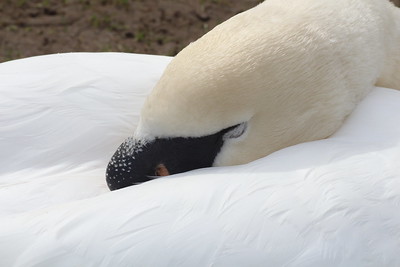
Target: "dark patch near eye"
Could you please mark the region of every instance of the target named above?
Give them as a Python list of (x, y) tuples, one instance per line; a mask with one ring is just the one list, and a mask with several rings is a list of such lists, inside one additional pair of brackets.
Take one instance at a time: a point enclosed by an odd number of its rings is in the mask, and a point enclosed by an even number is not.
[[(113, 190), (144, 182), (154, 179), (154, 176), (164, 176), (212, 166), (216, 156), (220, 152), (227, 134), (243, 124), (239, 124), (225, 129), (213, 134), (204, 137), (186, 138), (179, 137), (173, 138), (158, 138), (148, 143), (128, 138), (116, 151), (107, 167), (106, 176), (107, 183), (110, 189)], [(245, 131), (240, 130), (232, 133), (228, 136), (236, 136), (240, 135)]]

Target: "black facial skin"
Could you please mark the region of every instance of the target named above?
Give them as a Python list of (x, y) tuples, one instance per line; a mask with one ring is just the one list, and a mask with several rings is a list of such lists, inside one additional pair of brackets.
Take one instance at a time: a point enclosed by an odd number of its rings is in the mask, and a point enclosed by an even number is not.
[(158, 138), (148, 143), (137, 141), (132, 138), (128, 138), (124, 143), (122, 143), (109, 162), (106, 172), (106, 180), (110, 190), (114, 190), (141, 183), (154, 179), (157, 174), (157, 168), (161, 163), (168, 170), (168, 174), (175, 174), (200, 168), (211, 167), (224, 142), (224, 135), (239, 125), (235, 125), (208, 136), (193, 138)]

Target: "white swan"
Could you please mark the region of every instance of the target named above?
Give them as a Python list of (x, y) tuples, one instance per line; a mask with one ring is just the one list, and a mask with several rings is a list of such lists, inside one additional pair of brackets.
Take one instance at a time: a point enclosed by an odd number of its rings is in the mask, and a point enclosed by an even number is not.
[(0, 266), (28, 267), (49, 266), (327, 266), (400, 266), (400, 217), (398, 213), (400, 197), (400, 91), (376, 88), (357, 108), (337, 133), (328, 139), (293, 146), (247, 165), (204, 169), (152, 181), (141, 185), (110, 192), (104, 182), (105, 166), (115, 147), (134, 129), (144, 99), (158, 79), (171, 58), (123, 54), (62, 54), (14, 61), (0, 64), (0, 161)]
[(388, 1), (364, 0), (285, 0), (269, 0), (226, 21), (180, 52), (172, 61), (147, 99), (141, 112), (140, 122), (134, 138), (130, 138), (121, 145), (111, 160), (107, 170), (107, 181), (110, 189), (116, 189), (152, 179), (156, 176), (178, 173), (202, 167), (235, 165), (249, 162), (291, 145), (328, 137), (342, 125), (344, 119), (375, 85), (400, 89), (400, 10)]
[[(120, 54), (91, 54), (81, 53), (37, 57), (0, 64), (0, 266), (261, 266), (400, 266), (400, 217), (398, 213), (400, 197), (400, 91), (376, 87), (358, 106), (338, 132), (328, 139), (295, 145), (248, 164), (239, 166), (204, 169), (159, 179), (110, 193), (104, 181), (105, 166), (116, 145), (132, 132), (138, 123), (140, 109), (150, 89), (154, 86), (171, 59), (166, 57)], [(243, 125), (225, 137), (236, 137), (246, 129)], [(142, 120), (141, 132), (145, 132)]]

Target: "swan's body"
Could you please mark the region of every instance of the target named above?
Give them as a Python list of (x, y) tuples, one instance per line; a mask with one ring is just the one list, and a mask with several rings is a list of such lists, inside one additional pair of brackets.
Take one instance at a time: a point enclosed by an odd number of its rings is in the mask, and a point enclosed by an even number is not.
[(0, 266), (14, 267), (81, 266), (90, 267), (161, 266), (400, 266), (400, 217), (398, 212), (400, 200), (400, 91), (377, 88), (363, 100), (338, 132), (328, 139), (293, 146), (246, 165), (205, 169), (155, 180), (141, 185), (109, 192), (103, 178), (104, 168), (116, 144), (135, 128), (142, 103), (170, 60), (169, 58), (122, 54), (66, 54), (26, 59), (0, 64), (0, 93), (1, 97), (0, 140)]
[[(400, 218), (398, 214), (400, 199), (400, 91), (377, 88), (369, 94), (375, 82), (398, 89), (398, 50), (394, 50), (398, 37), (395, 31), (398, 23), (391, 14), (399, 13), (385, 1), (293, 1), (279, 1), (279, 3), (324, 3), (332, 6), (358, 2), (360, 11), (350, 5), (344, 12), (360, 15), (359, 20), (369, 18), (378, 26), (378, 33), (364, 24), (367, 33), (379, 38), (372, 38), (360, 48), (369, 53), (368, 58), (352, 50), (363, 34), (356, 29), (354, 40), (345, 40), (350, 49), (364, 65), (351, 62), (349, 72), (334, 71), (352, 85), (332, 90), (351, 90), (343, 94), (326, 91), (328, 96), (345, 97), (343, 117), (366, 95), (338, 132), (327, 139), (292, 146), (246, 165), (205, 169), (156, 180), (109, 193), (103, 180), (104, 168), (115, 146), (139, 124), (136, 135), (146, 146), (164, 130), (165, 137), (182, 142), (181, 136), (203, 135), (203, 141), (211, 140), (207, 136), (216, 130), (212, 114), (209, 120), (201, 120), (192, 128), (181, 122), (181, 133), (177, 138), (167, 124), (151, 124), (157, 121), (157, 108), (148, 108), (158, 94), (161, 102), (169, 100), (165, 84), (169, 84), (167, 74), (180, 64), (171, 63), (147, 102), (138, 123), (139, 111), (149, 91), (156, 83), (170, 58), (119, 54), (74, 54), (39, 57), (0, 64), (0, 266), (26, 267), (59, 266), (339, 266), (400, 266)], [(242, 142), (249, 142), (255, 123), (250, 119), (246, 124), (220, 132), (225, 143), (216, 162), (238, 158), (230, 153)], [(242, 121), (241, 112), (220, 119), (221, 129)], [(189, 97), (190, 109), (181, 112), (202, 115), (201, 111)], [(243, 94), (237, 110), (246, 112), (245, 103), (254, 97)], [(315, 84), (306, 79), (304, 83), (313, 88), (322, 81), (310, 74)], [(294, 109), (300, 117), (314, 112), (300, 113), (301, 103), (295, 103)], [(279, 126), (286, 114), (278, 113), (274, 126)], [(317, 53), (312, 53), (312, 60), (303, 67), (312, 69)], [(271, 6), (279, 13), (278, 1), (270, 0)], [(346, 57), (330, 58), (348, 65)], [(234, 87), (241, 81), (250, 82), (230, 76), (236, 83), (228, 83)], [(169, 104), (164, 113), (179, 111)], [(279, 83), (299, 77), (292, 73)], [(209, 111), (218, 111), (221, 106), (208, 105)], [(311, 132), (324, 132), (326, 128), (314, 127)], [(326, 102), (322, 109), (337, 108)], [(190, 114), (177, 114), (182, 118), (192, 118)], [(280, 61), (270, 71), (279, 71)], [(393, 19), (391, 28), (385, 28), (386, 23)], [(365, 73), (371, 74), (366, 81), (361, 79)], [(206, 103), (196, 92), (193, 97)], [(330, 126), (329, 122), (323, 121), (319, 125)], [(390, 36), (384, 31), (394, 31)], [(298, 80), (295, 85), (305, 85)], [(224, 62), (215, 59), (217, 65)], [(383, 16), (360, 16), (378, 14)], [(176, 62), (184, 57), (178, 56)]]
[(104, 175), (105, 168), (114, 147), (136, 128), (140, 108), (151, 87), (155, 84), (167, 64), (172, 60), (168, 57), (120, 54), (61, 54), (51, 56), (37, 57), (13, 61), (0, 64), (0, 188), (1, 192), (0, 201), (1, 210), (0, 217), (9, 213), (28, 211), (40, 207), (93, 196), (105, 192)]
[[(174, 58), (147, 99), (141, 113), (140, 123), (134, 137), (122, 145), (111, 161), (107, 173), (107, 180), (112, 190), (144, 181), (157, 174), (160, 166), (175, 173), (201, 167), (243, 164), (262, 157), (285, 147), (304, 142), (326, 138), (335, 132), (360, 101), (377, 85), (400, 89), (400, 10), (388, 1), (366, 0), (301, 0), (268, 0), (254, 8), (240, 14), (223, 23), (186, 48)], [(241, 134), (225, 135), (236, 125), (240, 125)], [(123, 171), (117, 166), (128, 163), (130, 167)], [(191, 140), (184, 144), (182, 137)]]

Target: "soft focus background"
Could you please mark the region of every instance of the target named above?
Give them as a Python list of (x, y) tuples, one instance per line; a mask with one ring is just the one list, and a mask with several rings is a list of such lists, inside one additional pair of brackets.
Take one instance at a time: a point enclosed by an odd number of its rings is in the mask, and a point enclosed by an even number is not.
[[(188, 44), (198, 38), (218, 24), (230, 17), (254, 6), (263, 0), (0, 0), (0, 62), (25, 57), (52, 53), (82, 51), (113, 51), (168, 55), (173, 56)], [(399, 6), (400, 0), (393, 0)]]

